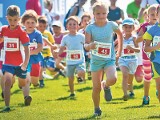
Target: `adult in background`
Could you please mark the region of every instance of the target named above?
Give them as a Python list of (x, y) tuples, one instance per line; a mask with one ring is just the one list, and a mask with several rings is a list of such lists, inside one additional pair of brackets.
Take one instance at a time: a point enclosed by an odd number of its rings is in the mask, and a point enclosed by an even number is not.
[(39, 0), (27, 0), (26, 5), (26, 10), (31, 9), (35, 11), (38, 15), (41, 15), (42, 13), (42, 8)]
[(143, 13), (143, 12), (148, 5), (151, 6), (149, 5), (156, 4), (160, 4), (160, 0), (142, 0), (140, 5), (140, 9), (138, 14), (138, 18), (137, 18), (139, 22), (142, 17)]
[(127, 13), (128, 17), (135, 18), (139, 17), (138, 16), (138, 14), (140, 7), (140, 5), (142, 0), (135, 0), (131, 2), (127, 5)]
[(116, 4), (117, 0), (110, 0), (110, 4), (109, 9), (108, 17), (107, 17), (109, 21), (114, 21), (118, 24), (121, 24), (123, 19), (124, 19), (124, 14), (123, 10), (116, 6)]

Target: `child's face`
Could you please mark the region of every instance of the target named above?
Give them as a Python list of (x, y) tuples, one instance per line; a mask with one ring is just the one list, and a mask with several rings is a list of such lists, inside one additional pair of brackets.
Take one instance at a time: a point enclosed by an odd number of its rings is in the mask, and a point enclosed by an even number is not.
[(41, 23), (39, 23), (38, 26), (38, 30), (42, 32), (44, 32), (46, 30), (47, 26), (47, 24)]
[(57, 26), (53, 26), (52, 29), (53, 27), (53, 32), (56, 34), (60, 34), (61, 32), (61, 28)]
[(29, 32), (33, 32), (36, 27), (37, 24), (35, 20), (31, 18), (27, 19), (24, 23), (25, 28), (26, 26), (26, 31)]
[(107, 15), (107, 11), (105, 7), (102, 6), (98, 7), (100, 6), (96, 7), (96, 8), (93, 14), (94, 14), (95, 21), (98, 22), (102, 22), (106, 21)]
[(76, 33), (78, 29), (79, 25), (78, 24), (75, 20), (69, 20), (66, 27), (67, 27), (67, 28), (70, 32), (71, 33)]
[(85, 27), (89, 24), (90, 20), (90, 18), (88, 17), (83, 17), (82, 21), (81, 22), (84, 27)]
[(20, 18), (19, 16), (8, 16), (10, 15), (6, 16), (8, 22), (10, 26), (10, 30), (11, 28), (12, 30), (16, 28), (19, 22)]
[(132, 34), (133, 30), (134, 30), (134, 26), (132, 25), (128, 25), (126, 24), (122, 26), (122, 27), (124, 34), (128, 34), (128, 35)]
[(149, 22), (153, 23), (154, 24), (155, 24), (157, 20), (156, 16), (157, 18), (157, 14), (155, 9), (151, 9), (150, 11), (149, 9), (148, 16)]

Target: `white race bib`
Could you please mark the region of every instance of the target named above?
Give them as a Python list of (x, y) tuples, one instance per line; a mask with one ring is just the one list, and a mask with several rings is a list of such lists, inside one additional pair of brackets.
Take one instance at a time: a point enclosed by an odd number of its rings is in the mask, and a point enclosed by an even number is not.
[(131, 56), (135, 55), (135, 52), (132, 50), (126, 49), (126, 46), (128, 45), (132, 47), (133, 49), (134, 47), (134, 45), (133, 44), (125, 44), (124, 46), (123, 44), (122, 56)]
[(33, 42), (35, 43), (30, 43), (29, 47), (30, 49), (30, 51), (35, 50), (37, 47), (37, 43)]
[(78, 61), (82, 59), (82, 51), (80, 50), (67, 50), (67, 53), (66, 60), (71, 61)]
[(100, 57), (107, 58), (111, 58), (111, 48), (112, 44), (111, 43), (107, 43), (95, 42), (96, 44), (96, 49), (92, 50), (92, 54), (97, 56)]
[(20, 47), (19, 43), (19, 39), (17, 38), (10, 38), (4, 37), (4, 50), (7, 51), (19, 51), (19, 45)]
[[(160, 41), (160, 36), (154, 36), (153, 41), (153, 46), (156, 46)], [(159, 49), (155, 51), (160, 51), (160, 49)]]

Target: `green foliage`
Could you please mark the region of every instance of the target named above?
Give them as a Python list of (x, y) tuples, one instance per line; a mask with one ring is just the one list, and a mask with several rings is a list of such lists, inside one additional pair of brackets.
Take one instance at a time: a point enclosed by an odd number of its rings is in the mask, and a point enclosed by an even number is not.
[[(0, 113), (0, 120), (87, 120), (92, 119), (93, 111), (92, 92), (92, 84), (91, 80), (87, 80), (86, 84), (78, 84), (75, 79), (75, 89), (76, 95), (75, 99), (71, 99), (68, 97), (70, 93), (69, 91), (68, 82), (67, 78), (60, 77), (56, 80), (45, 80), (45, 88), (38, 88), (34, 89), (32, 85), (30, 93), (33, 99), (32, 100), (31, 106), (25, 107), (23, 102), (24, 102), (22, 91), (18, 88), (17, 81), (11, 91), (12, 92), (10, 106), (11, 104), (11, 112), (7, 113)], [(155, 92), (155, 82), (153, 79), (151, 82), (150, 96), (151, 98), (150, 105), (146, 106), (142, 106), (143, 90), (143, 83), (136, 83), (134, 79), (134, 87), (135, 97), (126, 101), (122, 100), (123, 93), (121, 87), (121, 82), (122, 77), (120, 72), (118, 72), (118, 79), (117, 83), (113, 86), (111, 88), (113, 96), (113, 100), (110, 102), (106, 102), (103, 97), (103, 90), (101, 93), (101, 100), (100, 105), (102, 110), (102, 114), (101, 119), (104, 120), (140, 120), (140, 119), (144, 120), (149, 119), (156, 120), (160, 119), (160, 105), (156, 97)], [(4, 108), (4, 102), (0, 97), (0, 109)]]

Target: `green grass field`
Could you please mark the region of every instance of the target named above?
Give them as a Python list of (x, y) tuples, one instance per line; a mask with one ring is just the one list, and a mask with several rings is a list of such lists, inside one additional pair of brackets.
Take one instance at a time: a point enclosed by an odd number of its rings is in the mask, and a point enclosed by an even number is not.
[[(92, 119), (93, 111), (93, 104), (91, 96), (92, 90), (92, 82), (89, 80), (87, 80), (86, 84), (77, 84), (76, 80), (75, 82), (76, 99), (71, 99), (68, 97), (70, 93), (69, 91), (67, 78), (60, 77), (56, 80), (45, 80), (45, 88), (38, 88), (34, 89), (31, 85), (31, 89), (30, 93), (33, 99), (31, 105), (27, 107), (23, 105), (24, 100), (23, 98), (22, 91), (18, 88), (17, 81), (12, 89), (11, 102), (11, 112), (7, 113), (0, 113), (0, 120), (87, 120)], [(134, 87), (135, 97), (127, 101), (123, 101), (122, 98), (123, 95), (121, 87), (121, 74), (122, 73), (118, 72), (118, 80), (115, 85), (111, 87), (112, 91), (113, 99), (111, 102), (106, 102), (103, 97), (103, 90), (101, 93), (101, 101), (100, 105), (102, 110), (102, 115), (100, 119), (105, 120), (148, 120), (146, 119), (155, 120), (160, 120), (160, 104), (157, 99), (155, 93), (155, 82), (156, 81), (152, 80), (151, 85), (150, 96), (151, 98), (150, 105), (146, 106), (142, 106), (143, 88), (143, 83), (139, 84), (134, 81)], [(4, 108), (4, 101), (0, 97), (0, 109)]]

